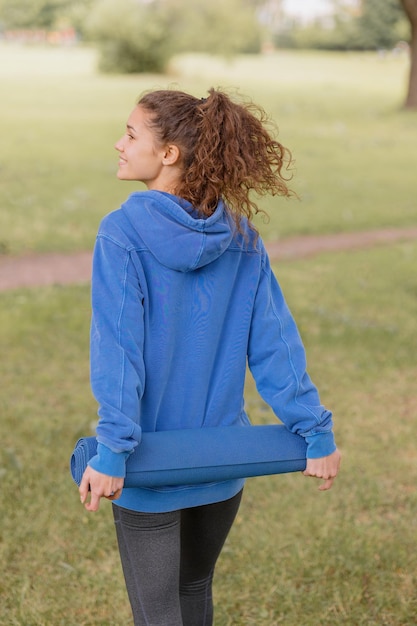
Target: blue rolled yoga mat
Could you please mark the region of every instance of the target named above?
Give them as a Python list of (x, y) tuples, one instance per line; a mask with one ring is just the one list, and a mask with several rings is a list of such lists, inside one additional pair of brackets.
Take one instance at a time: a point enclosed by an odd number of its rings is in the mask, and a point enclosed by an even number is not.
[[(126, 469), (125, 487), (152, 487), (189, 484), (195, 484), (266, 475), (302, 471), (306, 466), (306, 444), (304, 438), (290, 432), (282, 425), (267, 425), (263, 426), (222, 427), (153, 432), (143, 433), (141, 443), (127, 460)], [(78, 486), (89, 459), (96, 454), (97, 441), (95, 437), (85, 437), (77, 442), (70, 461), (71, 475)]]

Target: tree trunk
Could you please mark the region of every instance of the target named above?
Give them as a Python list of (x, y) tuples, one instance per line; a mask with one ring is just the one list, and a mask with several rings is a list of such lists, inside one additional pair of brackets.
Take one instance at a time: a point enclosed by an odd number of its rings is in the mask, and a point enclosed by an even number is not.
[(405, 103), (405, 108), (417, 108), (417, 0), (401, 0), (402, 5), (411, 25), (410, 59), (410, 69), (408, 91)]

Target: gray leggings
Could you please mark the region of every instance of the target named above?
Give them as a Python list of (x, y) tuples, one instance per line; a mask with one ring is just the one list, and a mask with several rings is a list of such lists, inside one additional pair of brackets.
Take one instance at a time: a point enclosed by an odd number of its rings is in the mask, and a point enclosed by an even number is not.
[(211, 626), (213, 621), (212, 582), (216, 562), (239, 508), (242, 492), (227, 501), (166, 513), (143, 513), (129, 510), (113, 505), (113, 511), (121, 560), (135, 626)]

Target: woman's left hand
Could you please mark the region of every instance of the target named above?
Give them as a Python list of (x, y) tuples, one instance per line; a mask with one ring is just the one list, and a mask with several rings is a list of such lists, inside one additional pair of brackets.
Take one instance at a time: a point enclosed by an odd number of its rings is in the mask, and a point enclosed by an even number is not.
[(341, 458), (341, 454), (337, 448), (333, 453), (325, 457), (314, 459), (307, 459), (306, 469), (303, 471), (304, 476), (316, 477), (325, 481), (320, 485), (319, 490), (322, 491), (327, 490), (331, 488), (340, 468)]
[[(104, 497), (110, 500), (115, 500), (119, 498), (123, 488), (124, 478), (113, 477), (99, 472), (88, 466), (87, 467), (82, 478), (79, 489), (80, 498), (82, 503), (88, 511), (98, 511), (100, 504), (100, 499)], [(90, 500), (87, 499), (90, 492)]]

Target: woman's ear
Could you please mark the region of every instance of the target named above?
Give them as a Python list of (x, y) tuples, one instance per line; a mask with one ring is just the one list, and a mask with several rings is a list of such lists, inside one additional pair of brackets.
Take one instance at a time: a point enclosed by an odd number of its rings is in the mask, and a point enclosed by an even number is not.
[(170, 144), (165, 147), (163, 152), (162, 163), (165, 165), (174, 165), (179, 162), (180, 156), (180, 151), (178, 147), (174, 144)]

